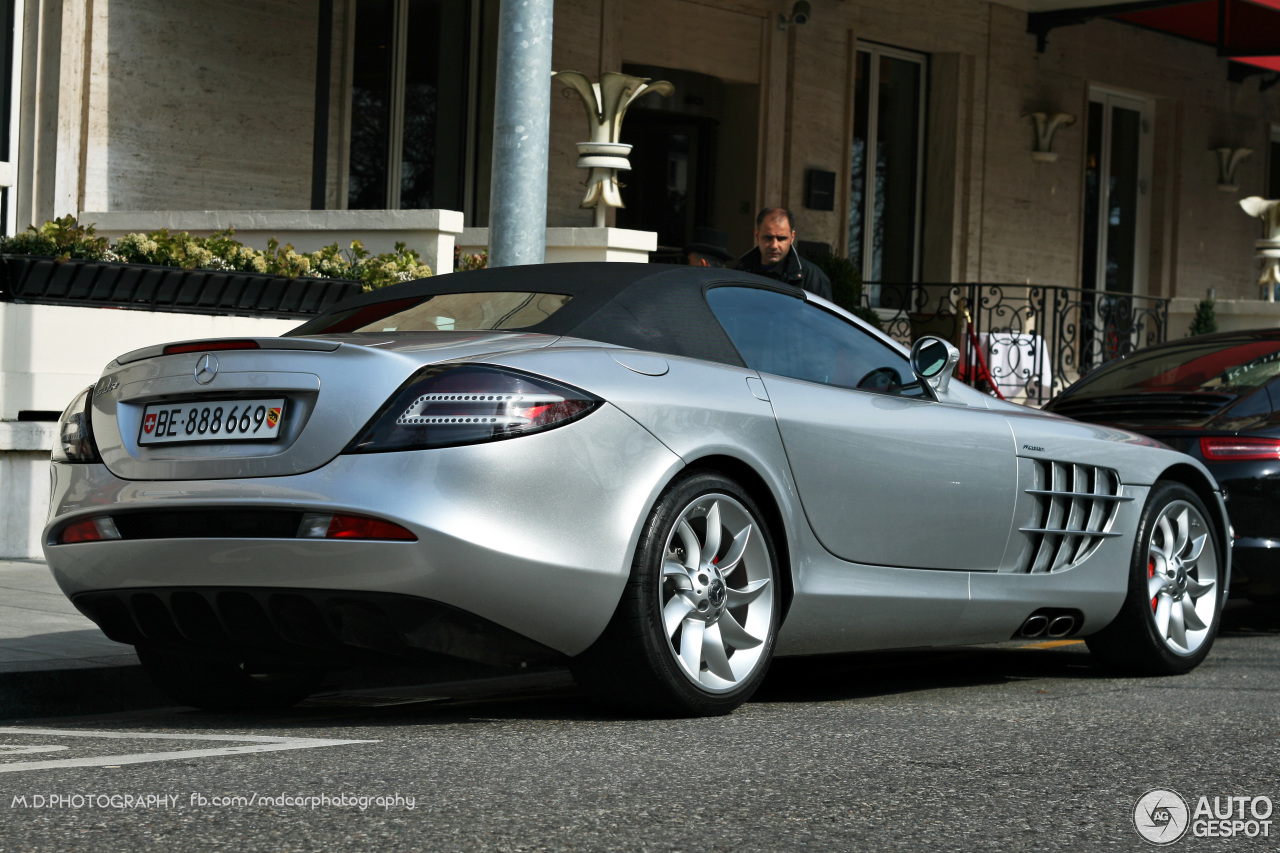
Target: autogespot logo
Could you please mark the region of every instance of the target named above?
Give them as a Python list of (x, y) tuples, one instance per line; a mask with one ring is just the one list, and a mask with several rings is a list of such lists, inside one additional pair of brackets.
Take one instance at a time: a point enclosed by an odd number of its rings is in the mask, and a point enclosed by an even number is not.
[(1157, 845), (1171, 844), (1179, 840), (1186, 834), (1189, 824), (1189, 808), (1182, 796), (1172, 790), (1156, 789), (1144, 794), (1136, 803), (1133, 814), (1133, 823), (1139, 834), (1147, 841)]
[(1235, 795), (1199, 796), (1193, 811), (1181, 795), (1169, 789), (1155, 789), (1144, 794), (1135, 805), (1132, 818), (1135, 828), (1144, 839), (1156, 845), (1172, 844), (1188, 834), (1196, 838), (1271, 837), (1273, 802), (1268, 796)]

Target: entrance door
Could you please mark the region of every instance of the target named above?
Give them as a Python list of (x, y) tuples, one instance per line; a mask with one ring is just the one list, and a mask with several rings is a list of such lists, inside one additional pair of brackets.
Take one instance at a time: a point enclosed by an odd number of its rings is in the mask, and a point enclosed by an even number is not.
[(659, 253), (678, 252), (691, 241), (694, 226), (706, 224), (712, 191), (710, 155), (714, 148), (715, 123), (711, 120), (634, 109), (627, 112), (620, 141), (634, 145), (630, 156), (631, 172), (621, 174), (626, 207), (618, 209), (617, 227), (654, 231), (658, 234)]
[(866, 283), (865, 290), (873, 307), (905, 307), (911, 283), (917, 280), (919, 266), (919, 246), (924, 140), (926, 56), (880, 45), (860, 44), (857, 49), (847, 255)]

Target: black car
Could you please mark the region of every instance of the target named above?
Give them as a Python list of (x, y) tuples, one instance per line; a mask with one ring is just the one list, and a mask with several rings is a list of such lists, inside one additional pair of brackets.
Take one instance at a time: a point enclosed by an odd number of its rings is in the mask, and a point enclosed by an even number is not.
[(1119, 427), (1149, 436), (1204, 462), (1223, 489), (1234, 534), (1233, 590), (1256, 600), (1280, 601), (1280, 329), (1263, 329), (1192, 337), (1155, 346), (1114, 360), (1085, 377), (1046, 404), (1045, 409), (1078, 420)]

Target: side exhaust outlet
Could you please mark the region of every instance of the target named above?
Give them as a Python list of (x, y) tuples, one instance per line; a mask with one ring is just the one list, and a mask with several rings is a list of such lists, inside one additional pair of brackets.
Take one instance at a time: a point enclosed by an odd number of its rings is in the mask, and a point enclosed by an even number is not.
[(1074, 617), (1069, 615), (1061, 615), (1054, 618), (1049, 622), (1047, 630), (1047, 636), (1054, 638), (1060, 638), (1071, 634), (1075, 627), (1076, 621)]
[(1032, 638), (1041, 636), (1048, 630), (1050, 623), (1049, 619), (1045, 615), (1039, 614), (1032, 614), (1023, 624), (1019, 632), (1020, 636)]

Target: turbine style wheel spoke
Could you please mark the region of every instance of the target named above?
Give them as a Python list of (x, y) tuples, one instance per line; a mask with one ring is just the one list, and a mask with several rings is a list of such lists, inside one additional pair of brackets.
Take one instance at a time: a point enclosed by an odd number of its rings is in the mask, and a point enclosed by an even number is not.
[(756, 600), (765, 590), (770, 585), (767, 579), (750, 583), (740, 590), (732, 588), (728, 589), (728, 607), (735, 608), (749, 604)]
[(1211, 580), (1203, 583), (1195, 579), (1189, 579), (1188, 586), (1188, 590), (1190, 594), (1194, 599), (1198, 599), (1205, 594), (1211, 591), (1215, 585), (1215, 581)]
[(1152, 615), (1156, 632), (1169, 650), (1181, 655), (1193, 654), (1204, 642), (1216, 614), (1217, 557), (1211, 542), (1209, 526), (1197, 508), (1179, 499), (1164, 507), (1154, 525), (1148, 549), (1148, 560), (1152, 573), (1147, 585), (1148, 596), (1156, 602)]
[(660, 588), (661, 617), (670, 653), (684, 675), (704, 690), (719, 694), (732, 690), (757, 673), (767, 659), (768, 639), (775, 618), (774, 573), (768, 542), (752, 512), (741, 501), (727, 494), (713, 493), (694, 498), (680, 513), (667, 541)]
[(723, 680), (731, 682), (736, 679), (728, 657), (728, 652), (721, 634), (720, 623), (708, 625), (703, 636), (703, 655), (710, 672)]
[(717, 624), (721, 634), (725, 641), (736, 649), (748, 649), (757, 647), (763, 642), (763, 638), (757, 637), (750, 634), (739, 624), (732, 614), (727, 612)]
[(1184, 625), (1191, 630), (1205, 630), (1208, 626), (1201, 619), (1196, 610), (1193, 601), (1188, 597), (1183, 600), (1182, 605), (1182, 617)]
[(693, 609), (694, 605), (681, 595), (673, 595), (664, 608), (664, 622), (667, 638), (673, 638), (677, 629), (679, 629), (685, 618)]
[(680, 539), (684, 555), (683, 564), (685, 568), (692, 570), (697, 568), (700, 556), (701, 546), (695, 533), (686, 518), (682, 518), (677, 527), (677, 532)]
[(1183, 608), (1180, 602), (1175, 602), (1170, 609), (1169, 634), (1168, 634), (1170, 641), (1185, 649), (1187, 645), (1187, 640), (1185, 624), (1183, 616)]
[(713, 501), (706, 515), (706, 537), (701, 552), (701, 562), (705, 564), (715, 562), (721, 543), (721, 514), (719, 501)]
[(1161, 635), (1166, 638), (1169, 636), (1170, 616), (1172, 608), (1172, 598), (1166, 594), (1159, 597), (1159, 598), (1154, 616), (1157, 627)]
[(699, 672), (701, 668), (704, 635), (706, 627), (705, 621), (692, 617), (685, 620), (682, 624), (680, 658), (687, 671), (694, 672)]
[(687, 569), (680, 563), (674, 560), (668, 559), (664, 564), (664, 579), (673, 582), (679, 589), (687, 591), (692, 590), (692, 584)]
[(749, 526), (744, 528), (734, 535), (730, 548), (719, 562), (718, 565), (723, 576), (728, 576), (737, 568), (750, 541), (752, 528)]

